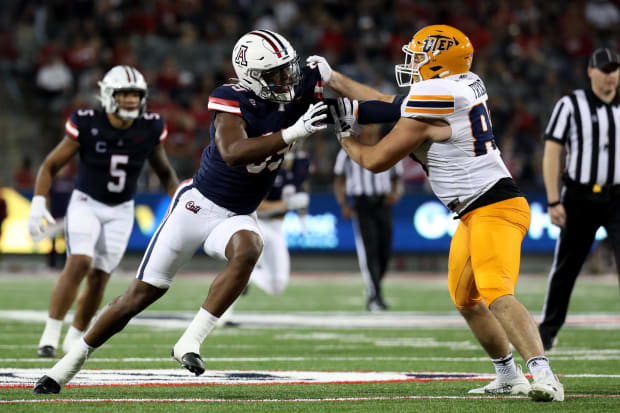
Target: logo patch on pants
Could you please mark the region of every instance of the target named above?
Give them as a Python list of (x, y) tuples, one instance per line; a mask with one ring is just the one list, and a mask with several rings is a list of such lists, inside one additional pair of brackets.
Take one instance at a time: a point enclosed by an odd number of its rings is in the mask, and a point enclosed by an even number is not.
[(185, 206), (185, 208), (194, 213), (195, 214), (196, 214), (200, 211), (201, 207), (195, 204), (194, 201), (188, 201)]

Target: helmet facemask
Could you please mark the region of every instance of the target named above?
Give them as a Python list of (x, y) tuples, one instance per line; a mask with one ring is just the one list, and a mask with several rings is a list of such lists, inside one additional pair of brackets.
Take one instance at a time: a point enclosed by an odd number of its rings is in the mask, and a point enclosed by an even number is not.
[(292, 102), (295, 96), (295, 89), (301, 78), (298, 57), (281, 66), (271, 69), (262, 71), (249, 69), (247, 73), (261, 84), (261, 88), (258, 94), (263, 99), (278, 103), (287, 103)]
[(402, 50), (405, 54), (405, 64), (400, 64), (395, 66), (395, 73), (397, 82), (399, 87), (411, 86), (412, 84), (420, 82), (424, 80), (420, 72), (421, 67), (429, 62), (430, 58), (428, 54), (424, 52), (420, 52), (412, 51), (409, 47), (409, 45), (403, 45)]
[[(106, 113), (113, 114), (125, 121), (134, 120), (140, 117), (146, 111), (147, 89), (147, 85), (141, 73), (135, 69), (127, 66), (115, 66), (106, 74), (102, 80), (98, 82), (100, 89), (99, 99)], [(120, 107), (115, 95), (119, 92), (130, 92), (133, 91), (140, 93), (140, 99), (138, 108), (133, 110), (127, 110)]]

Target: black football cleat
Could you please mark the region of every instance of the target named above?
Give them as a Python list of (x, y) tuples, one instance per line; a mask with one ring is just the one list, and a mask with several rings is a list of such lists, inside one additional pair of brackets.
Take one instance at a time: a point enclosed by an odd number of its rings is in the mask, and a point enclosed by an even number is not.
[(55, 394), (60, 393), (61, 387), (55, 380), (48, 376), (44, 374), (37, 382), (33, 390), (33, 394)]
[(56, 357), (56, 348), (50, 345), (45, 345), (37, 348), (37, 353), (39, 357), (50, 358)]
[(181, 357), (181, 361), (177, 359), (174, 354), (174, 348), (171, 353), (171, 357), (180, 363), (182, 367), (188, 370), (198, 376), (204, 373), (205, 369), (202, 359), (199, 354), (191, 352), (186, 353)]

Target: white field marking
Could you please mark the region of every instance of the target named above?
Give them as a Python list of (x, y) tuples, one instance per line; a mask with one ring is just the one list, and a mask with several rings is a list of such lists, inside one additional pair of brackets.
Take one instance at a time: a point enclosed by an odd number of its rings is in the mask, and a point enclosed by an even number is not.
[[(448, 399), (451, 400), (471, 400), (494, 399), (527, 399), (527, 396), (435, 396), (430, 396), (416, 395), (414, 396), (368, 397), (346, 398), (330, 398), (312, 399), (308, 398), (286, 399), (38, 399), (0, 400), (0, 404), (35, 404), (58, 403), (247, 403), (292, 402), (296, 403), (305, 402), (347, 402), (370, 401), (414, 400)], [(620, 395), (582, 394), (565, 395), (566, 399), (594, 398), (620, 398)]]
[[(311, 371), (279, 370), (207, 370), (202, 376), (195, 376), (180, 368), (170, 369), (87, 370), (80, 370), (68, 386), (145, 386), (154, 385), (167, 386), (190, 385), (258, 385), (287, 384), (370, 383), (428, 381), (483, 380), (493, 380), (493, 375), (477, 373), (423, 372), (363, 371)], [(46, 369), (0, 369), (0, 388), (6, 388), (32, 386), (38, 378), (45, 374)]]
[(452, 350), (475, 350), (479, 349), (479, 345), (468, 340), (462, 341), (439, 341), (432, 337), (398, 337), (386, 338), (369, 336), (362, 333), (345, 333), (329, 331), (325, 332), (289, 333), (275, 335), (274, 339), (286, 341), (293, 340), (332, 341), (337, 341), (346, 345), (357, 343), (371, 344), (377, 347), (400, 347), (423, 348), (446, 348)]
[[(86, 387), (151, 386), (238, 385), (333, 384), (449, 381), (491, 381), (495, 374), (464, 372), (404, 372), (382, 371), (308, 371), (286, 370), (207, 370), (202, 376), (193, 376), (182, 368), (171, 369), (81, 370), (67, 387)], [(19, 369), (0, 369), (0, 388), (20, 388), (31, 387), (37, 379), (46, 373), (46, 369)], [(620, 379), (620, 374), (575, 374), (571, 375), (559, 375), (563, 378), (591, 378)]]
[[(435, 356), (423, 357), (360, 357), (356, 356), (348, 357), (304, 357), (300, 356), (264, 357), (209, 357), (203, 356), (203, 361), (216, 363), (229, 362), (296, 362), (319, 361), (397, 361), (412, 362), (425, 361), (448, 362), (480, 362), (489, 363), (489, 357), (439, 357)], [(593, 350), (581, 349), (574, 352), (568, 351), (564, 352), (566, 356), (552, 354), (551, 361), (613, 361), (620, 360), (620, 349), (608, 350)], [(136, 357), (114, 358), (99, 358), (95, 356), (89, 358), (89, 362), (106, 363), (130, 362), (134, 363), (173, 362), (170, 357)], [(0, 358), (0, 363), (16, 362), (23, 363), (40, 363), (58, 360), (56, 359), (28, 358)], [(31, 349), (35, 346), (15, 346), (14, 348)], [(116, 347), (112, 345), (106, 345), (106, 348)]]
[[(307, 327), (328, 329), (333, 328), (371, 328), (375, 329), (400, 328), (467, 328), (464, 320), (456, 311), (445, 313), (411, 312), (397, 312), (391, 311), (383, 313), (351, 312), (305, 312), (285, 313), (263, 312), (236, 312), (232, 317), (233, 321), (240, 323), (242, 327), (257, 328), (281, 328), (285, 327), (302, 328)], [(188, 323), (193, 319), (195, 312), (186, 311), (152, 312), (147, 311), (131, 320), (131, 325), (144, 326), (161, 329), (185, 329)], [(564, 326), (573, 327), (608, 329), (620, 329), (620, 313), (589, 313), (587, 314), (569, 314)], [(19, 310), (0, 310), (0, 318), (13, 320), (44, 323), (48, 311)], [(238, 329), (216, 329), (214, 333), (233, 335), (237, 334)], [(70, 322), (72, 316), (68, 315), (66, 321)], [(534, 317), (539, 321), (539, 317)]]

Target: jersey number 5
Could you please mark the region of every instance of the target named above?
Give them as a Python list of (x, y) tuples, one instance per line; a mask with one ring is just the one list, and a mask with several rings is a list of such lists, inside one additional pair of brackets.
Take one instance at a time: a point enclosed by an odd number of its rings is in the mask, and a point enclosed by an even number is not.
[(115, 182), (110, 180), (107, 184), (107, 188), (109, 192), (119, 193), (123, 191), (125, 187), (126, 179), (127, 174), (125, 170), (120, 168), (120, 166), (128, 164), (129, 159), (129, 155), (122, 155), (114, 154), (111, 156), (110, 167), (110, 175), (118, 180)]
[(478, 156), (487, 154), (489, 150), (493, 150), (497, 148), (495, 142), (489, 115), (485, 102), (473, 106), (469, 113), (469, 117), (472, 136), (474, 140), (474, 150), (475, 156)]

